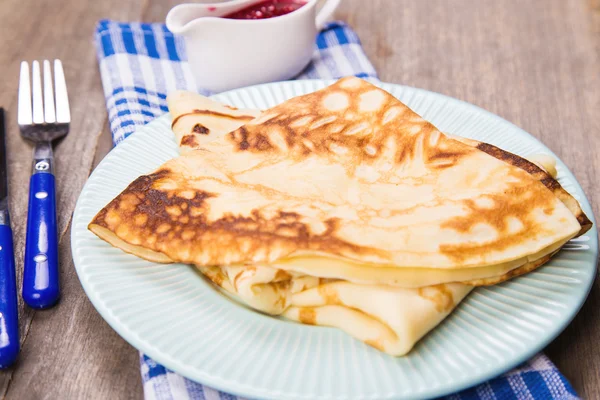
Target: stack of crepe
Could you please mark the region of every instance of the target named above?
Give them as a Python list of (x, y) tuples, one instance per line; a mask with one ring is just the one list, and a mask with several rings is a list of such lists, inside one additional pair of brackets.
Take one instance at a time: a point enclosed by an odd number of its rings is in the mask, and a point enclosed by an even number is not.
[(446, 135), (388, 93), (359, 78), (345, 78), (322, 90), (292, 99), (263, 112), (232, 108), (192, 93), (176, 92), (168, 97), (173, 126), (183, 154), (148, 175), (141, 176), (97, 214), (88, 228), (113, 245), (142, 258), (161, 263), (177, 262), (195, 265), (206, 277), (256, 310), (308, 324), (337, 327), (390, 355), (405, 355), (420, 338), (441, 322), (475, 286), (495, 284), (531, 271), (548, 261), (566, 242), (590, 229), (591, 224), (577, 203), (548, 172), (556, 173), (547, 159), (534, 163), (484, 143)]

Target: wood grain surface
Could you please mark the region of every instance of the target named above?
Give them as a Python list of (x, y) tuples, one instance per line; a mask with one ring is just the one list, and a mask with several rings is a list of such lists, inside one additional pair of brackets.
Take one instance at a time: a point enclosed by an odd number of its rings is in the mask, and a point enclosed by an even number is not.
[[(600, 157), (600, 0), (370, 0), (343, 0), (336, 17), (346, 21), (357, 31), (369, 56), (383, 80), (432, 90), (476, 104), (513, 122), (543, 141), (572, 169), (598, 213)], [(178, 2), (151, 0), (2, 0), (0, 16), (0, 105), (8, 110), (9, 127), (8, 154), (11, 200), (18, 282), (20, 287), (31, 154), (31, 146), (20, 139), (16, 122), (17, 85), (20, 60), (61, 58), (65, 66), (73, 116), (71, 132), (56, 148), (56, 156), (62, 295), (61, 302), (51, 310), (33, 311), (19, 304), (22, 350), (18, 364), (0, 374), (0, 394), (9, 399), (139, 399), (143, 397), (138, 361), (138, 352), (124, 341), (102, 320), (84, 294), (75, 272), (70, 252), (69, 225), (77, 197), (92, 168), (110, 150), (111, 144), (103, 95), (92, 37), (98, 19), (109, 18), (124, 21), (163, 21), (168, 10)], [(547, 348), (547, 353), (571, 382), (583, 398), (600, 398), (600, 347), (595, 344), (600, 336), (600, 288), (596, 281), (589, 299), (571, 325)]]

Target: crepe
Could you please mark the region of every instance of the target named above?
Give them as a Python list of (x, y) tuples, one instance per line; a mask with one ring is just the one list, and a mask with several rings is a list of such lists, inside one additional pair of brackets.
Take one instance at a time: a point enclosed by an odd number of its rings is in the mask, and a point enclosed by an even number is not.
[(457, 283), (444, 284), (412, 289), (398, 288), (386, 285), (364, 285), (341, 280), (330, 280), (304, 276), (287, 276), (283, 271), (267, 267), (203, 267), (199, 269), (214, 282), (230, 293), (235, 295), (250, 307), (269, 314), (279, 315), (304, 324), (337, 327), (358, 339), (382, 351), (395, 356), (406, 355), (420, 339), (444, 319), (472, 289), (473, 286)]
[[(488, 145), (444, 135), (388, 93), (358, 78), (346, 78), (321, 91), (289, 100), (236, 128), (240, 121), (212, 113), (215, 103), (198, 107), (191, 101), (180, 107), (179, 100), (168, 99), (175, 133), (183, 139), (198, 126), (213, 126), (181, 155), (153, 173), (139, 178), (96, 215), (89, 228), (111, 244), (153, 261), (193, 263), (211, 280), (261, 312), (284, 315), (301, 322), (335, 326), (392, 355), (403, 355), (454, 308), (474, 285), (496, 283), (540, 266), (569, 239), (589, 228), (589, 222), (574, 199), (544, 171), (533, 164)], [(380, 309), (384, 304), (393, 305), (394, 313)], [(259, 115), (258, 111), (238, 111), (240, 115)]]

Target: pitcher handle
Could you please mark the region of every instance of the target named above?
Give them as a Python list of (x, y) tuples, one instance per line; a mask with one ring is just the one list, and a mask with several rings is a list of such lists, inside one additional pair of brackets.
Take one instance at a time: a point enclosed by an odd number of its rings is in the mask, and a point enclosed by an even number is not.
[(325, 23), (337, 8), (341, 1), (342, 0), (326, 0), (324, 4), (318, 13), (316, 17), (316, 26), (318, 30), (321, 30), (325, 24)]

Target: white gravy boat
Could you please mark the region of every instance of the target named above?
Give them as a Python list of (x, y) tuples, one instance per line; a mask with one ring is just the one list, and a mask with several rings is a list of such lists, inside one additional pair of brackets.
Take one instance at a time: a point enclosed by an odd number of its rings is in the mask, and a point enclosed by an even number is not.
[(166, 25), (170, 31), (184, 37), (189, 64), (196, 79), (198, 87), (217, 92), (255, 84), (289, 79), (301, 72), (309, 62), (313, 53), (317, 33), (342, 0), (327, 0), (317, 15), (316, 8), (318, 0), (310, 0), (300, 8), (288, 14), (272, 18), (256, 20), (242, 20), (219, 18), (245, 8), (261, 1), (243, 0), (235, 0), (230, 2), (206, 4), (182, 4), (171, 9), (166, 18)]

